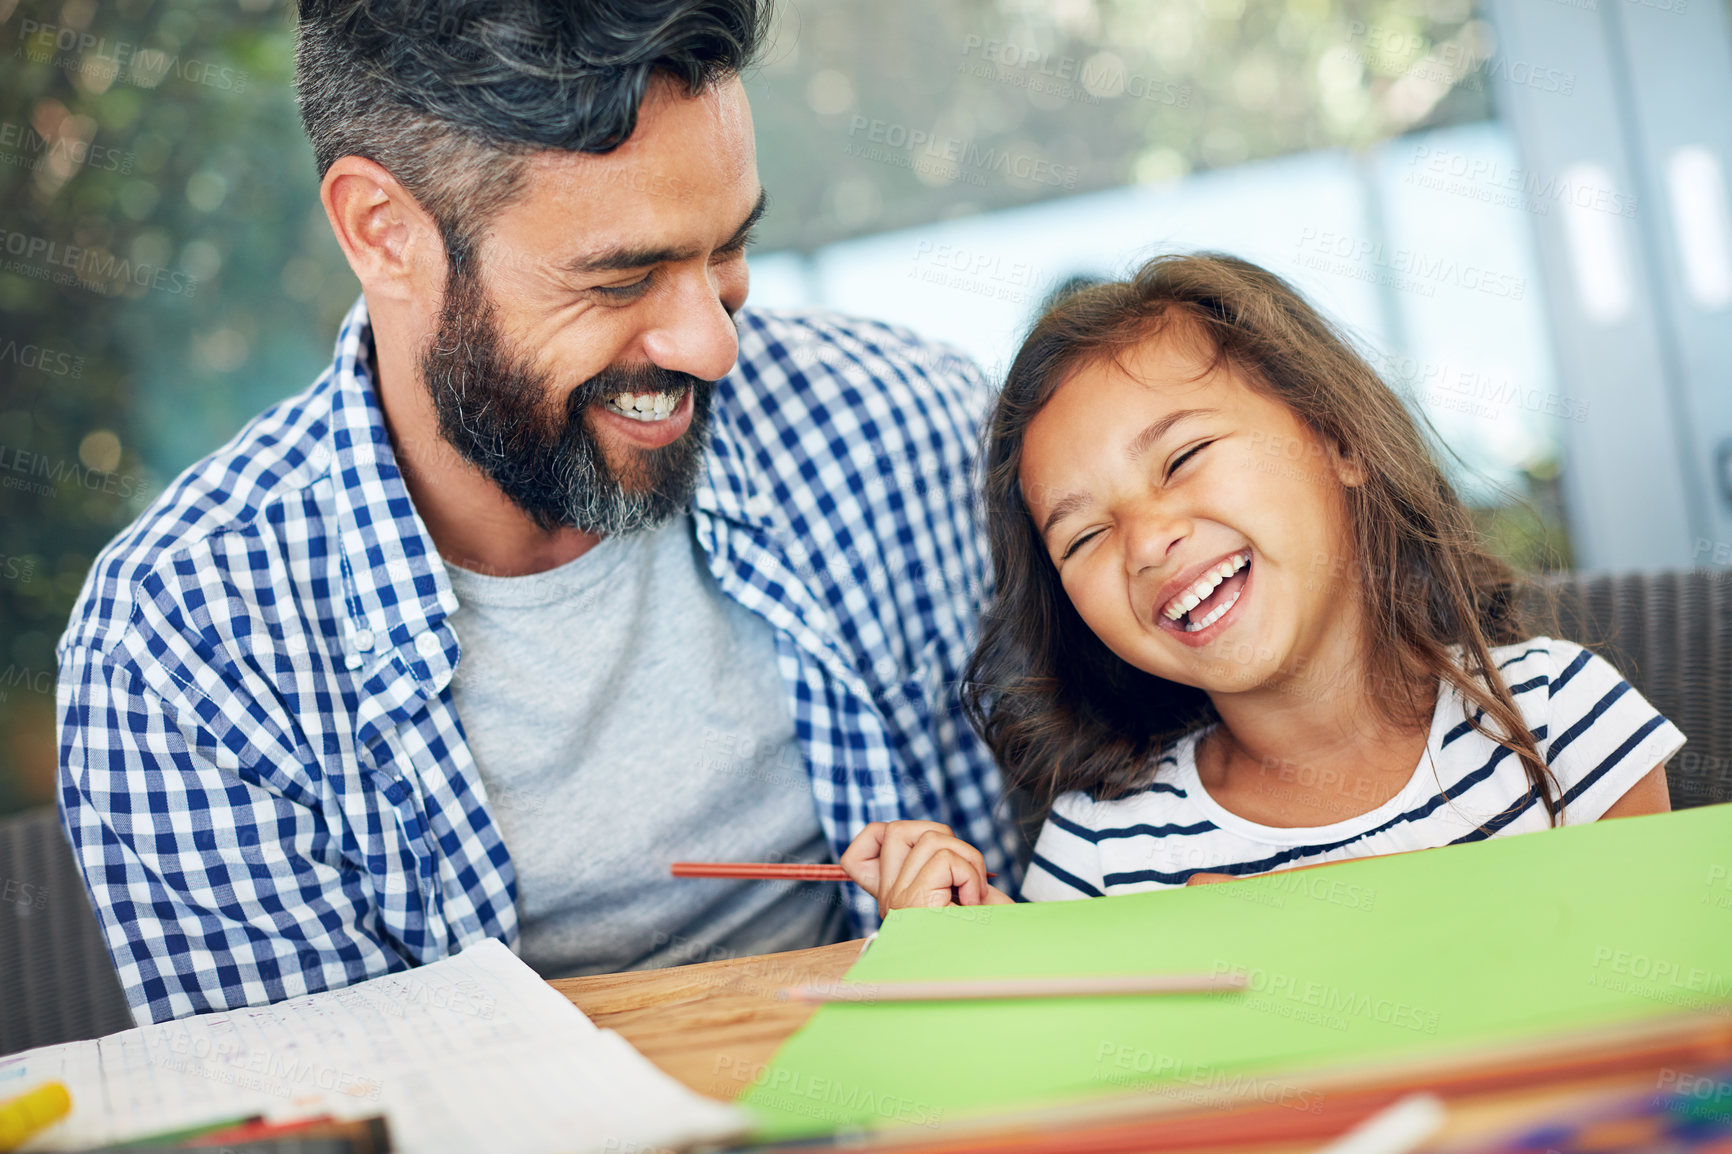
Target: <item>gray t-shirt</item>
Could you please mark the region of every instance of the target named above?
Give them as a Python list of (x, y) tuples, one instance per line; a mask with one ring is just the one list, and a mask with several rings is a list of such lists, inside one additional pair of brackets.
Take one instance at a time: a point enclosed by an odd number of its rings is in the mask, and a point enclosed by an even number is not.
[(453, 686), (454, 701), (516, 870), (522, 958), (546, 978), (608, 972), (826, 944), (841, 939), (845, 918), (838, 884), (671, 879), (667, 867), (674, 860), (831, 861), (794, 731), (770, 625), (722, 594), (699, 551), (689, 515), (651, 532), (607, 539), (568, 565), (526, 577), (489, 577), (447, 565), (461, 607), (450, 619), (463, 651)]

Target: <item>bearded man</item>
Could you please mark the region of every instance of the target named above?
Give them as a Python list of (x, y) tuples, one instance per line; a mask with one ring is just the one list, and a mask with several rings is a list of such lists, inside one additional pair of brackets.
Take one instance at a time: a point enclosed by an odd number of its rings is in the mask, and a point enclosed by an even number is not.
[(836, 884), (671, 880), (671, 859), (831, 861), (869, 821), (921, 818), (952, 826), (1006, 876), (1012, 867), (993, 763), (962, 718), (955, 689), (987, 578), (970, 502), (971, 452), (987, 388), (967, 360), (883, 325), (824, 315), (749, 312), (745, 247), (765, 206), (740, 72), (754, 58), (769, 16), (758, 0), (301, 1), (296, 84), (330, 224), (364, 291), (339, 331), (333, 364), (310, 389), (271, 408), (181, 478), (97, 559), (60, 647), (61, 809), (126, 994), (140, 1023), (282, 999), (433, 961), (488, 936), (504, 940), (547, 977), (600, 972), (823, 944), (872, 925), (872, 899)]

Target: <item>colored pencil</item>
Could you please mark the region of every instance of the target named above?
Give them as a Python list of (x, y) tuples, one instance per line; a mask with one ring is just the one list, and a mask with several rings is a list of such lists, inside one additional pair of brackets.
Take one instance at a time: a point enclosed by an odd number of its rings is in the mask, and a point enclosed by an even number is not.
[(781, 880), (841, 881), (847, 880), (847, 875), (841, 866), (828, 863), (762, 863), (740, 862), (674, 862), (671, 867), (672, 876), (678, 878), (715, 878)]
[(332, 1116), (325, 1114), (283, 1122), (260, 1121), (222, 1130), (208, 1132), (186, 1143), (191, 1147), (211, 1146), (280, 1136), (333, 1122)]
[(112, 1148), (121, 1149), (136, 1147), (184, 1145), (192, 1139), (205, 1134), (263, 1122), (263, 1115), (252, 1114), (244, 1116), (230, 1118), (177, 1129), (110, 1144)]
[(897, 982), (838, 982), (807, 984), (778, 991), (778, 1000), (814, 1003), (936, 1001), (1180, 994), (1237, 992), (1247, 987), (1244, 973), (1171, 973), (1161, 974), (1091, 975), (998, 979), (977, 979)]
[[(678, 878), (712, 878), (766, 880), (832, 881), (848, 881), (847, 874), (840, 865), (828, 863), (682, 862), (676, 862), (671, 865), (671, 876)], [(988, 878), (997, 877), (995, 873), (987, 873)]]
[(50, 1081), (0, 1103), (0, 1151), (9, 1151), (22, 1144), (34, 1134), (54, 1124), (71, 1112), (71, 1099), (67, 1087), (60, 1081)]
[(327, 1114), (279, 1123), (263, 1122), (203, 1135), (187, 1144), (189, 1148), (214, 1147), (239, 1147), (292, 1138), (307, 1141), (320, 1139), (341, 1140), (350, 1144), (354, 1154), (383, 1154), (392, 1148), (387, 1121), (383, 1116), (338, 1121)]
[(1409, 1154), (1437, 1133), (1445, 1121), (1447, 1113), (1441, 1100), (1430, 1093), (1414, 1093), (1370, 1117), (1322, 1149), (1317, 1154)]

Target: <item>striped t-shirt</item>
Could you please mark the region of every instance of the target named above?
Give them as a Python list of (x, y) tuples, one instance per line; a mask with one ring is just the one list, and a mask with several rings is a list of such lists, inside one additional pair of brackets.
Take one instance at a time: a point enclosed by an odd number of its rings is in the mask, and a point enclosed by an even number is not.
[[(1022, 893), (1028, 901), (1063, 900), (1184, 885), (1198, 871), (1251, 875), (1308, 864), (1414, 850), (1548, 828), (1547, 816), (1516, 756), (1470, 727), (1460, 693), (1446, 683), (1439, 693), (1425, 753), (1403, 790), (1384, 804), (1329, 825), (1285, 828), (1262, 825), (1230, 813), (1213, 800), (1199, 782), (1194, 753), (1206, 730), (1196, 731), (1163, 750), (1150, 785), (1114, 801), (1097, 801), (1081, 791), (1060, 795), (1042, 830)], [(1648, 772), (1667, 761), (1684, 744), (1685, 736), (1632, 688), (1609, 663), (1573, 643), (1541, 637), (1490, 651), (1561, 791), (1566, 825), (1595, 821)], [(1283, 764), (1272, 787), (1307, 792), (1333, 788), (1306, 767)], [(1361, 808), (1343, 793), (1343, 812)]]

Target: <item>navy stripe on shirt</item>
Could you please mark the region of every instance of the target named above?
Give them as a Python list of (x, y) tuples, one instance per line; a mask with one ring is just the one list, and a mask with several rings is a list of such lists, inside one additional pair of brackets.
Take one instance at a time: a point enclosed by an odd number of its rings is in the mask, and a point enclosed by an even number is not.
[(1460, 837), (1453, 840), (1450, 844), (1466, 844), (1490, 837), (1516, 820), (1530, 809), (1540, 795), (1532, 787), (1518, 803), (1489, 819), (1479, 827)]
[[(1509, 687), (1512, 698), (1519, 695), (1550, 684), (1550, 678), (1543, 674), (1524, 682)], [(1473, 723), (1464, 719), (1448, 731), (1440, 744), (1440, 748), (1446, 748), (1459, 738), (1474, 730)], [(1475, 722), (1483, 717), (1483, 711), (1476, 710)]]
[(1550, 653), (1546, 647), (1535, 647), (1526, 650), (1522, 653), (1498, 663), (1495, 667), (1500, 671), (1524, 659), (1537, 653)]
[(1554, 694), (1565, 686), (1586, 666), (1593, 656), (1588, 650), (1583, 649), (1565, 670), (1559, 674), (1554, 684), (1553, 690)]
[(1607, 691), (1587, 714), (1558, 737), (1557, 741), (1548, 749), (1546, 760), (1550, 763), (1570, 744), (1585, 732), (1620, 698), (1632, 689), (1627, 681), (1620, 680), (1613, 688)]
[(1168, 824), (1164, 825), (1139, 824), (1130, 826), (1098, 829), (1090, 829), (1074, 822), (1055, 811), (1048, 816), (1052, 824), (1080, 838), (1096, 844), (1105, 839), (1123, 838), (1137, 836), (1155, 836), (1194, 835), (1213, 831), (1219, 828), (1214, 823), (1206, 820), (1190, 825)]
[(1093, 897), (1105, 896), (1101, 891), (1086, 881), (1066, 871), (1036, 852), (1031, 859), (1031, 865), (1041, 868), (1057, 880), (1081, 892)]
[(1593, 770), (1583, 776), (1579, 782), (1565, 794), (1563, 801), (1566, 806), (1577, 798), (1602, 777), (1650, 734), (1667, 721), (1663, 716), (1656, 714), (1637, 730), (1611, 754), (1600, 762)]
[(1188, 797), (1186, 792), (1178, 787), (1166, 782), (1152, 782), (1144, 788), (1141, 792), (1158, 793), (1167, 793), (1182, 798)]

